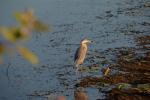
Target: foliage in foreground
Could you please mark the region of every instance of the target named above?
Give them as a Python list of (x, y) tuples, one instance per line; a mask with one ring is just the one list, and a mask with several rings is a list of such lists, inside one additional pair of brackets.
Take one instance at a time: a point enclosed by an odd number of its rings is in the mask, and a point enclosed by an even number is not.
[(38, 57), (32, 52), (23, 46), (23, 42), (25, 42), (28, 38), (32, 36), (33, 31), (38, 32), (44, 32), (49, 31), (48, 25), (45, 24), (36, 18), (36, 16), (34, 16), (34, 13), (32, 9), (21, 12), (17, 12), (15, 13), (15, 17), (17, 21), (19, 24), (18, 26), (6, 27), (0, 27), (0, 60), (2, 63), (2, 59), (5, 54), (10, 54), (12, 52), (16, 51), (24, 58), (33, 64), (37, 64), (38, 62)]

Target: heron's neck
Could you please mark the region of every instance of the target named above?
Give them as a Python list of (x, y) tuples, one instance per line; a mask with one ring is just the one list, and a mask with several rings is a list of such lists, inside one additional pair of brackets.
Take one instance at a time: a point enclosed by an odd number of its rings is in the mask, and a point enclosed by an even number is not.
[(81, 46), (87, 48), (87, 44), (81, 44)]

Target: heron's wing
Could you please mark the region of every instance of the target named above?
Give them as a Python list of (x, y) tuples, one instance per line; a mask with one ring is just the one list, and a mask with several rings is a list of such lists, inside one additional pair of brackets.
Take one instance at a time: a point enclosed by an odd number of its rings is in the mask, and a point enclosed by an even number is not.
[(86, 53), (87, 49), (85, 48), (86, 47), (80, 46), (77, 50), (75, 54), (74, 61), (76, 61), (77, 59), (81, 59), (80, 60), (85, 58)]
[(74, 61), (77, 59), (79, 55), (79, 51), (80, 47), (78, 48), (77, 49), (74, 57)]

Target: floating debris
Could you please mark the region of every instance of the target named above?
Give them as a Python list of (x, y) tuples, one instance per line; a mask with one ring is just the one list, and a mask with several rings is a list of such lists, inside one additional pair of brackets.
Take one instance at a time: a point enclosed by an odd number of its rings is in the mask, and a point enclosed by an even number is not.
[(104, 74), (104, 76), (107, 76), (109, 74), (110, 70), (109, 66), (105, 71)]

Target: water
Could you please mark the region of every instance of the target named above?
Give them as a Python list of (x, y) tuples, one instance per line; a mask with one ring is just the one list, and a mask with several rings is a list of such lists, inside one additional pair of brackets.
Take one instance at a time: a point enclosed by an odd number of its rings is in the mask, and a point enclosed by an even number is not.
[[(75, 51), (81, 39), (88, 38), (95, 42), (89, 46), (89, 54), (93, 55), (95, 50), (102, 52), (110, 48), (129, 47), (133, 47), (136, 45), (134, 39), (135, 33), (134, 35), (129, 31), (136, 30), (141, 34), (149, 32), (148, 26), (143, 26), (139, 23), (146, 22), (149, 18), (150, 10), (147, 8), (138, 8), (132, 11), (128, 10), (128, 8), (134, 8), (140, 4), (142, 5), (147, 0), (135, 0), (137, 1), (129, 0), (37, 0), (39, 1), (31, 0), (6, 0), (4, 1), (0, 1), (0, 16), (1, 14), (0, 22), (0, 26), (6, 26), (17, 25), (15, 21), (12, 17), (12, 13), (15, 11), (21, 11), (25, 9), (30, 8), (34, 9), (36, 15), (43, 21), (51, 25), (52, 31), (47, 33), (36, 33), (31, 40), (26, 42), (25, 46), (37, 54), (40, 60), (39, 64), (35, 66), (26, 61), (18, 55), (12, 57), (6, 58), (4, 63), (0, 65), (0, 100), (44, 100), (47, 98), (39, 97), (33, 97), (27, 96), (36, 92), (40, 93), (44, 93), (51, 92), (51, 93), (64, 95), (69, 100), (73, 100), (74, 85), (79, 81), (80, 75), (76, 75), (75, 71), (73, 68), (73, 60)], [(103, 98), (104, 94), (100, 92), (97, 88), (86, 88), (85, 90), (89, 96), (90, 100), (95, 100), (99, 98)], [(82, 76), (88, 76), (92, 75), (101, 76), (101, 72), (94, 72), (90, 73), (86, 72)], [(87, 60), (85, 66), (90, 64)]]

